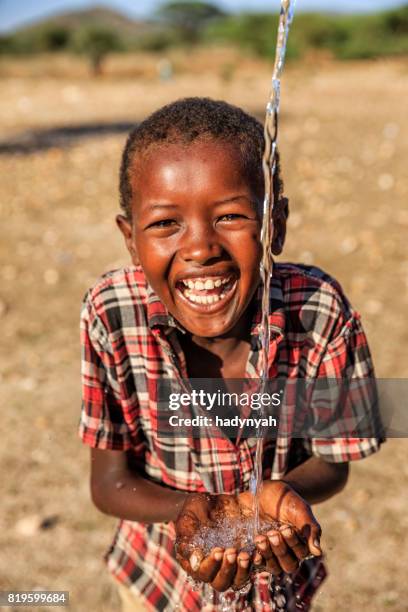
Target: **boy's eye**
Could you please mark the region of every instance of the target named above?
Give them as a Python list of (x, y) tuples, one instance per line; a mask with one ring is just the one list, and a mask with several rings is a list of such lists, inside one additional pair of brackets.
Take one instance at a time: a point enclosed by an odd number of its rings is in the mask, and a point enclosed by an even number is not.
[(244, 215), (240, 214), (227, 214), (222, 216), (217, 220), (226, 221), (232, 221), (238, 219), (245, 219), (249, 218)]
[(176, 221), (172, 219), (167, 219), (163, 220), (160, 220), (150, 224), (148, 227), (163, 228), (167, 228), (171, 226), (176, 223)]

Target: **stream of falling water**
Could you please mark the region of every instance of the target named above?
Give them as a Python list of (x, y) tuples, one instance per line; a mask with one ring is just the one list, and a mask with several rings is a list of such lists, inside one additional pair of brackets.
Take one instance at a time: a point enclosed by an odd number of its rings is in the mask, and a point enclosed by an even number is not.
[[(285, 62), (287, 45), (290, 28), (293, 20), (296, 0), (281, 0), (281, 5), (274, 67), (272, 77), (272, 83), (270, 95), (267, 104), (264, 130), (265, 136), (265, 147), (263, 159), (263, 168), (265, 187), (265, 193), (263, 207), (263, 219), (261, 237), (263, 252), (260, 271), (263, 286), (262, 297), (262, 311), (260, 341), (260, 393), (265, 393), (268, 379), (268, 361), (270, 337), (269, 315), (270, 299), (270, 284), (273, 271), (272, 246), (273, 228), (274, 188), (274, 177), (276, 169), (276, 156), (278, 137), (281, 85), (281, 78)], [(257, 434), (257, 441), (254, 468), (250, 483), (250, 489), (254, 496), (254, 511), (253, 532), (254, 536), (262, 531), (262, 527), (259, 514), (259, 496), (262, 486), (264, 429), (260, 428)], [(245, 594), (244, 589), (241, 593), (228, 593), (219, 595), (219, 601), (220, 607), (223, 612), (236, 610), (240, 594)], [(271, 585), (272, 577), (269, 577), (269, 584), (272, 591), (273, 606), (275, 610), (286, 610), (286, 600), (279, 585)]]
[[(270, 282), (273, 271), (272, 246), (273, 226), (274, 188), (274, 178), (276, 167), (276, 155), (278, 136), (281, 84), (281, 78), (285, 61), (288, 37), (294, 14), (295, 0), (281, 0), (281, 4), (275, 60), (272, 78), (272, 86), (266, 109), (265, 126), (265, 147), (263, 159), (263, 167), (265, 186), (265, 194), (263, 208), (263, 220), (261, 238), (263, 250), (263, 256), (261, 264), (261, 276), (263, 285), (262, 302), (262, 312), (260, 342), (261, 347), (260, 356), (260, 393), (265, 392), (268, 379), (268, 360), (270, 331), (269, 320)], [(262, 463), (264, 430), (260, 429), (258, 435), (254, 468), (249, 488), (254, 495), (254, 532), (257, 533), (259, 529), (259, 506), (258, 499), (262, 485)]]
[[(276, 155), (278, 136), (281, 76), (283, 71), (290, 28), (294, 16), (295, 0), (281, 0), (281, 5), (274, 67), (272, 77), (272, 87), (266, 108), (265, 129), (265, 147), (263, 159), (263, 168), (265, 184), (265, 194), (263, 206), (263, 219), (261, 237), (263, 252), (260, 271), (263, 286), (260, 343), (260, 393), (265, 392), (268, 379), (268, 363), (270, 328), (269, 324), (270, 282), (273, 271), (272, 246), (274, 194), (274, 178), (276, 167)], [(260, 428), (258, 432), (253, 474), (250, 481), (250, 489), (254, 496), (254, 518), (249, 524), (235, 525), (224, 525), (199, 535), (194, 545), (203, 550), (219, 545), (226, 547), (235, 545), (235, 541), (241, 541), (241, 547), (251, 552), (255, 549), (254, 536), (259, 533), (264, 533), (272, 527), (261, 522), (259, 514), (259, 505), (258, 500), (262, 485), (262, 470), (264, 429)], [(231, 612), (252, 608), (237, 607), (241, 597), (249, 592), (250, 585), (246, 585), (241, 591), (236, 592), (231, 590), (224, 593), (217, 593), (206, 585), (204, 600), (208, 605), (215, 604), (221, 612)], [(274, 584), (269, 576), (273, 610), (286, 610), (286, 599), (279, 583)], [(291, 584), (290, 576), (286, 576), (285, 580)], [(259, 417), (263, 417), (263, 408)], [(196, 588), (200, 588), (197, 583)]]
[[(263, 219), (261, 237), (263, 252), (260, 271), (263, 286), (262, 299), (262, 311), (260, 341), (260, 393), (266, 392), (268, 378), (268, 361), (270, 337), (269, 315), (270, 297), (270, 283), (273, 270), (272, 248), (273, 226), (274, 190), (274, 177), (276, 169), (276, 156), (278, 136), (281, 84), (281, 78), (284, 66), (289, 32), (293, 19), (296, 0), (281, 0), (281, 5), (274, 67), (272, 77), (272, 86), (266, 108), (265, 127), (265, 147), (263, 159), (263, 167), (265, 187), (265, 194), (263, 206)], [(255, 535), (264, 531), (259, 514), (259, 496), (262, 486), (263, 445), (265, 430), (260, 428), (257, 434), (257, 441), (254, 468), (250, 483), (250, 489), (254, 496), (254, 516), (252, 530), (252, 544)], [(236, 593), (232, 591), (218, 595), (219, 609), (223, 612), (238, 610), (237, 606), (240, 596), (248, 592), (245, 588), (240, 592)], [(286, 599), (279, 584), (272, 584), (272, 580), (269, 576), (269, 585), (271, 589), (272, 605), (274, 610), (286, 610)], [(288, 575), (287, 580), (291, 581)]]

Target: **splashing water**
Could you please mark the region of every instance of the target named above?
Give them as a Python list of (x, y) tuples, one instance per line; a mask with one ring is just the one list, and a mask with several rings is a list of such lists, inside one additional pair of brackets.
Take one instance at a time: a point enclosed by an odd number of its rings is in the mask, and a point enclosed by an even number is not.
[[(265, 194), (263, 208), (263, 220), (261, 238), (263, 253), (260, 272), (263, 285), (262, 302), (262, 312), (260, 342), (261, 347), (260, 356), (261, 363), (260, 374), (260, 392), (264, 393), (268, 378), (268, 363), (270, 331), (269, 325), (270, 282), (273, 269), (272, 250), (274, 194), (274, 178), (276, 170), (276, 156), (278, 135), (281, 83), (281, 77), (285, 61), (288, 37), (294, 14), (296, 0), (281, 0), (281, 6), (274, 68), (272, 78), (272, 86), (269, 99), (266, 107), (265, 130), (265, 147), (263, 159), (263, 167), (265, 187)], [(264, 431), (261, 427), (258, 431), (254, 470), (251, 478), (250, 489), (254, 496), (254, 531), (259, 530), (259, 505), (258, 500), (262, 485), (262, 460)]]
[[(253, 519), (249, 517), (240, 516), (242, 517), (224, 517), (210, 526), (203, 525), (200, 530), (196, 533), (190, 544), (191, 552), (199, 548), (206, 556), (213, 548), (220, 547), (225, 549), (230, 548), (234, 548), (248, 552), (250, 555), (255, 549), (255, 544), (253, 528)], [(259, 528), (258, 534), (266, 534), (269, 530), (281, 528), (281, 524), (274, 521), (262, 521)]]

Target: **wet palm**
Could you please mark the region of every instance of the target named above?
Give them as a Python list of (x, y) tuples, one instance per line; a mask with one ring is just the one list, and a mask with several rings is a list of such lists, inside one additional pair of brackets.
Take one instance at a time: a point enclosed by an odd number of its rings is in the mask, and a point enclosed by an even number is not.
[(236, 496), (224, 495), (195, 494), (188, 497), (176, 523), (177, 543), (177, 557), (183, 568), (195, 579), (209, 583), (218, 590), (225, 590), (231, 586), (238, 587), (248, 580), (251, 562), (275, 574), (294, 571), (302, 559), (311, 554), (320, 555), (321, 551), (319, 542), (321, 530), (308, 504), (286, 483), (279, 481), (268, 481), (263, 484), (259, 497), (259, 512), (260, 522), (274, 526), (265, 533), (258, 534), (255, 539), (256, 549), (250, 554), (245, 550), (240, 550), (238, 541), (227, 547), (223, 546), (222, 537), (215, 532), (210, 540), (220, 543), (209, 550), (197, 545), (197, 536), (204, 528), (215, 529), (223, 521), (238, 521), (245, 517), (254, 517), (254, 497), (249, 491)]

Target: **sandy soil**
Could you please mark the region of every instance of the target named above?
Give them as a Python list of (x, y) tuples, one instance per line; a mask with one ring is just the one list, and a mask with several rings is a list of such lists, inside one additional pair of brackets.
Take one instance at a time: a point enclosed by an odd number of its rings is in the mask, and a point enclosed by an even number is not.
[[(76, 433), (80, 405), (78, 315), (81, 298), (100, 273), (127, 262), (127, 256), (113, 221), (117, 206), (118, 165), (125, 135), (111, 124), (137, 121), (163, 103), (185, 95), (205, 95), (226, 99), (262, 116), (270, 77), (270, 67), (247, 58), (239, 63), (235, 54), (213, 52), (209, 57), (200, 53), (189, 66), (175, 57), (176, 74), (171, 82), (159, 83), (153, 58), (113, 58), (105, 77), (92, 81), (80, 65), (63, 60), (0, 63), (0, 112), (2, 116), (0, 206), (2, 237), (0, 245), (0, 290), (2, 419), (0, 457), (3, 477), (0, 481), (0, 589), (29, 589), (37, 587), (70, 590), (72, 611), (112, 612), (118, 609), (117, 597), (100, 559), (110, 542), (116, 521), (100, 515), (90, 502), (88, 487), (88, 449), (81, 446)], [(318, 264), (340, 280), (355, 307), (362, 313), (379, 377), (406, 377), (408, 356), (408, 260), (406, 241), (408, 227), (407, 126), (404, 101), (408, 93), (408, 72), (398, 60), (338, 65), (329, 62), (289, 66), (284, 76), (281, 142), (284, 174), (292, 211), (284, 259)], [(406, 610), (408, 549), (403, 543), (408, 528), (406, 440), (389, 441), (378, 455), (353, 466), (349, 487), (341, 495), (315, 509), (324, 531), (330, 574), (314, 607), (319, 612)], [(39, 151), (32, 131), (74, 126), (86, 126), (55, 139), (52, 133)], [(90, 130), (97, 123), (106, 131)], [(23, 151), (28, 142), (32, 145), (28, 155)]]

